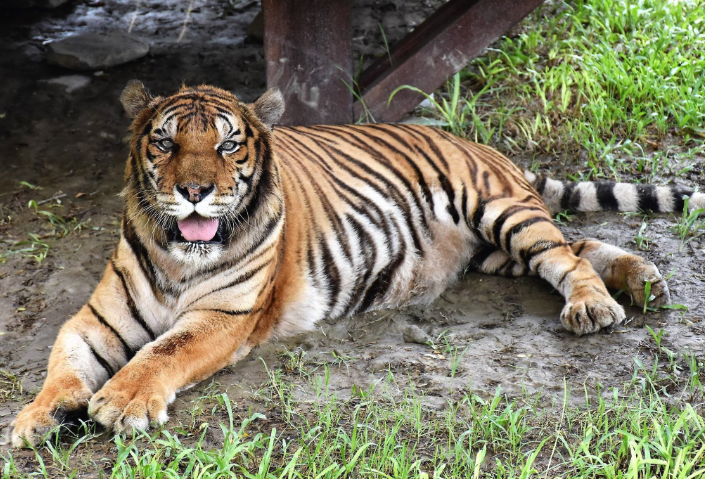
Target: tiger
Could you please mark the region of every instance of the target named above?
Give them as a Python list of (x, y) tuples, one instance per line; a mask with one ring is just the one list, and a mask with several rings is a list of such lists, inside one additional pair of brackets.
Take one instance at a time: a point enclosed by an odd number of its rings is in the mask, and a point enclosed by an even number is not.
[[(433, 127), (407, 124), (276, 126), (285, 108), (282, 92), (272, 88), (252, 103), (241, 102), (232, 92), (206, 85), (182, 88), (170, 96), (152, 96), (140, 81), (128, 82), (120, 101), (132, 122), (130, 150), (125, 171), (124, 202), (120, 237), (103, 276), (87, 303), (62, 327), (50, 354), (46, 379), (40, 392), (13, 420), (12, 440), (15, 447), (32, 446), (81, 415), (117, 433), (148, 429), (168, 421), (167, 408), (177, 394), (239, 360), (263, 342), (312, 329), (322, 318), (333, 319), (379, 309), (429, 303), (466, 271), (509, 276), (539, 275), (566, 298), (560, 318), (563, 327), (579, 336), (623, 323), (626, 313), (607, 290), (626, 290), (638, 305), (662, 306), (671, 301), (667, 283), (653, 262), (594, 239), (567, 241), (552, 220), (551, 210), (669, 212), (705, 208), (705, 194), (682, 188), (606, 182), (565, 182), (522, 170), (498, 151)], [(648, 298), (644, 285), (651, 284)]]

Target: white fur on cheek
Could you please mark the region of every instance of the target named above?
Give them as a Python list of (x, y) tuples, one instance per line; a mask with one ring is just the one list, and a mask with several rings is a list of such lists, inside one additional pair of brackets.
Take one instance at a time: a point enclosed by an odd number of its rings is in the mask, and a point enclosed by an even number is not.
[(179, 220), (184, 219), (191, 215), (196, 209), (194, 204), (190, 202), (177, 190), (177, 186), (175, 184), (173, 192), (174, 201), (175, 205), (171, 207), (171, 211), (173, 215), (177, 217)]
[(195, 211), (200, 215), (204, 217), (215, 217), (219, 216), (219, 210), (218, 206), (213, 203), (215, 199), (217, 194), (217, 188), (195, 205)]

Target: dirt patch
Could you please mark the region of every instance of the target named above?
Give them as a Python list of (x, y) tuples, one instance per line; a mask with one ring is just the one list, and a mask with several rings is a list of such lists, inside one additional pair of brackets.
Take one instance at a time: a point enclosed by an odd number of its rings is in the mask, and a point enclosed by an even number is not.
[[(0, 23), (0, 78), (0, 157), (5, 181), (0, 182), (0, 234), (3, 250), (32, 234), (50, 247), (41, 263), (20, 254), (9, 255), (0, 270), (0, 367), (20, 377), (26, 393), (0, 400), (0, 429), (7, 433), (11, 419), (38, 389), (46, 373), (46, 362), (59, 327), (85, 303), (99, 279), (118, 238), (122, 176), (127, 150), (124, 140), (128, 123), (117, 100), (127, 80), (138, 77), (155, 92), (171, 92), (183, 83), (213, 83), (232, 90), (250, 101), (265, 88), (262, 45), (245, 39), (246, 28), (259, 9), (255, 1), (233, 7), (227, 2), (196, 2), (185, 28), (185, 3), (174, 0), (135, 10), (135, 1), (76, 2), (49, 12), (5, 12)], [(593, 237), (648, 257), (665, 273), (676, 271), (669, 282), (674, 302), (686, 305), (690, 311), (646, 313), (627, 306), (628, 322), (612, 331), (579, 338), (563, 330), (558, 319), (564, 300), (544, 282), (535, 278), (507, 279), (469, 274), (429, 307), (379, 312), (319, 325), (318, 331), (256, 348), (244, 361), (217, 374), (215, 378), (246, 413), (262, 403), (256, 392), (268, 377), (261, 359), (269, 366), (287, 371), (292, 358), (304, 351), (307, 362), (333, 366), (330, 388), (340, 397), (349, 397), (353, 384), (365, 389), (390, 372), (409, 377), (425, 393), (428, 403), (440, 407), (457, 391), (494, 392), (498, 386), (511, 396), (525, 390), (562, 396), (565, 383), (573, 390), (619, 387), (632, 376), (634, 358), (650, 359), (646, 326), (666, 331), (664, 342), (672, 351), (703, 351), (705, 258), (703, 242), (692, 241), (680, 250), (680, 238), (668, 228), (674, 225), (673, 218), (651, 217), (646, 233), (651, 249), (639, 252), (634, 241), (642, 216), (596, 214), (575, 216), (563, 229), (568, 238)], [(89, 77), (88, 84), (67, 93), (64, 86), (45, 82), (72, 73), (44, 63), (44, 42), (75, 32), (99, 32), (130, 27), (153, 45), (149, 57)], [(413, 8), (401, 9), (402, 2), (356, 2), (356, 12), (366, 12), (365, 21), (355, 25), (356, 53), (369, 59), (384, 52), (379, 23), (391, 44), (437, 7), (437, 2), (413, 1)], [(38, 207), (64, 217), (70, 231), (62, 238), (48, 235), (53, 229), (46, 217), (26, 207), (30, 200), (39, 201), (64, 194), (59, 207), (54, 199)], [(180, 396), (170, 411), (173, 423), (188, 420), (188, 404), (205, 392), (203, 384)], [(403, 341), (406, 326), (415, 324), (434, 340), (433, 346)], [(308, 391), (294, 373), (286, 375), (303, 398)], [(20, 180), (42, 187), (39, 191), (19, 184)], [(100, 442), (85, 447), (103, 449)], [(581, 393), (571, 400), (581, 402)]]

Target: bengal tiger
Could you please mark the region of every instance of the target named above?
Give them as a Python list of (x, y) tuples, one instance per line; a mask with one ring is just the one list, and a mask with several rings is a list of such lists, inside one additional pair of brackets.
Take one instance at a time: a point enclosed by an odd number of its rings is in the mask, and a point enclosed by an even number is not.
[[(653, 262), (595, 240), (566, 241), (551, 219), (550, 208), (580, 211), (682, 211), (688, 196), (691, 210), (705, 207), (705, 194), (677, 188), (602, 182), (566, 183), (524, 172), (495, 150), (428, 126), (371, 124), (274, 128), (285, 108), (281, 93), (274, 88), (249, 105), (227, 91), (209, 86), (185, 87), (170, 97), (151, 96), (140, 82), (133, 81), (123, 90), (121, 101), (132, 122), (132, 137), (126, 169), (121, 237), (99, 284), (86, 305), (62, 327), (50, 355), (47, 378), (39, 395), (16, 416), (12, 438), (14, 446), (34, 445), (59, 424), (82, 410), (100, 424), (117, 432), (148, 429), (151, 423), (163, 424), (176, 393), (240, 359), (261, 342), (310, 329), (320, 320), (433, 300), (466, 269), (505, 276), (540, 275), (567, 299), (560, 319), (565, 328), (581, 336), (623, 322), (625, 311), (610, 295), (607, 288), (628, 290), (638, 305), (669, 303), (669, 288)], [(651, 297), (645, 297), (644, 284), (651, 283)]]

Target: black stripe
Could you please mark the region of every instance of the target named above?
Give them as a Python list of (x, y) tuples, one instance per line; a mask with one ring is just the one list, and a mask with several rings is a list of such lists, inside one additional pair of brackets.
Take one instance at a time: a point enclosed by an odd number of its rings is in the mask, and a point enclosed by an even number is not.
[(126, 297), (129, 310), (132, 317), (148, 334), (151, 340), (157, 339), (153, 330), (149, 327), (139, 311), (132, 296), (128, 287), (127, 281), (123, 272), (117, 268), (113, 259), (111, 259), (110, 264), (122, 283), (123, 288)]
[(486, 205), (486, 201), (482, 199), (479, 199), (475, 209), (473, 213), (471, 222), (473, 227), (479, 230), (480, 224), (484, 215)]
[[(356, 159), (336, 147), (332, 140), (313, 131), (307, 131), (308, 135), (322, 139), (328, 144), (328, 148), (323, 145), (318, 145), (330, 154), (330, 160), (341, 166), (341, 159), (345, 159), (385, 185), (389, 193), (394, 196), (395, 203), (399, 206), (413, 240), (417, 254), (423, 255), (418, 230), (413, 220), (412, 209), (404, 194), (388, 179), (368, 166), (363, 162)], [(377, 142), (387, 143), (372, 135), (359, 137), (350, 131), (338, 128), (334, 131), (346, 137), (348, 141), (367, 153), (381, 165), (392, 173), (395, 178), (399, 180), (410, 195), (416, 208), (421, 217), (421, 225), (426, 233), (428, 226), (424, 210), (414, 189), (406, 177), (396, 168), (377, 150), (370, 147), (365, 140), (372, 140)], [(328, 149), (333, 150), (337, 154), (331, 154)]]
[[(422, 191), (423, 196), (428, 204), (431, 211), (434, 211), (434, 203), (432, 195), (424, 177), (420, 169), (416, 163), (411, 157), (399, 151), (391, 146), (390, 144), (380, 139), (378, 140), (383, 142), (385, 146), (402, 155), (405, 160), (413, 169), (417, 177), (417, 181)], [(411, 149), (409, 143), (403, 138), (395, 132), (387, 128), (382, 128), (381, 125), (375, 125), (371, 124), (367, 127), (383, 131), (394, 139), (399, 143), (408, 149)]]
[[(426, 134), (432, 132), (440, 134), (442, 130), (438, 130), (434, 128), (426, 127), (418, 127), (414, 128), (410, 124), (408, 130), (413, 130), (417, 137), (421, 137), (431, 150), (432, 152), (439, 160), (443, 165), (446, 171), (449, 171), (450, 167), (447, 161), (438, 148), (434, 138), (432, 138), (430, 134)], [(447, 140), (444, 137), (443, 140)]]
[[(417, 227), (414, 223), (411, 212), (410, 206), (403, 195), (392, 182), (383, 175), (370, 168), (362, 162), (352, 157), (341, 150), (329, 145), (320, 144), (319, 146), (330, 155), (329, 160), (356, 177), (362, 180), (370, 187), (377, 191), (381, 196), (386, 197), (392, 196), (407, 226), (407, 231), (410, 235), (414, 244), (415, 252), (420, 255), (424, 255), (421, 245)], [(373, 178), (364, 178), (352, 171), (352, 169), (342, 163), (342, 158), (353, 164)], [(376, 179), (386, 187), (385, 191), (376, 183), (372, 179)], [(417, 206), (423, 217), (423, 210), (418, 204)], [(385, 231), (389, 236), (389, 230)], [(414, 194), (412, 198), (417, 199)]]
[(423, 156), (436, 172), (442, 188), (448, 198), (449, 203), (446, 208), (453, 220), (455, 224), (458, 224), (460, 219), (459, 214), (455, 206), (455, 192), (451, 184), (446, 175), (442, 173), (435, 163), (431, 159), (422, 149), (417, 146), (416, 151)]
[(660, 207), (658, 199), (656, 192), (656, 187), (652, 185), (637, 185), (636, 187), (638, 198), (638, 208), (643, 211), (660, 212)]
[(537, 223), (544, 222), (552, 223), (551, 219), (544, 217), (534, 217), (523, 221), (511, 227), (505, 236), (503, 249), (508, 252), (511, 252), (511, 242), (514, 235), (520, 232), (530, 226)]
[(560, 203), (561, 209), (566, 210), (570, 210), (577, 211), (578, 207), (580, 204), (581, 195), (579, 190), (576, 191), (577, 183), (563, 183), (564, 187), (564, 191)]
[(540, 176), (537, 182), (533, 185), (536, 191), (542, 196), (547, 182), (547, 177), (545, 176)]
[(461, 210), (464, 222), (469, 226), (468, 212), (467, 205), (468, 196), (467, 195), (467, 190), (465, 184), (462, 185), (461, 194)]
[[(161, 115), (167, 115), (181, 108), (189, 110), (205, 106), (215, 108), (215, 106), (219, 106), (227, 111), (231, 112), (232, 106), (219, 100), (213, 95), (209, 98), (202, 95), (203, 94), (186, 93), (182, 94), (178, 94), (168, 100), (165, 104), (161, 105)], [(183, 101), (183, 103), (178, 102)]]
[[(331, 166), (325, 159), (313, 151), (297, 139), (293, 137), (282, 137), (278, 138), (280, 149), (283, 145), (287, 145), (294, 150), (294, 154), (288, 152), (294, 160), (299, 154), (304, 156), (306, 160), (310, 160), (317, 163), (323, 170), (331, 185), (342, 199), (347, 203), (357, 212), (368, 219), (373, 225), (383, 228), (387, 235), (389, 232), (389, 228), (385, 220), (385, 214), (372, 202), (367, 197), (363, 196), (356, 190), (352, 188), (337, 176)], [(338, 165), (346, 171), (352, 177), (367, 182), (367, 180), (358, 175), (352, 170), (343, 165)], [(343, 191), (349, 194), (359, 201), (359, 205), (354, 202), (343, 194)], [(384, 196), (382, 192), (374, 185), (369, 185), (374, 189)], [(374, 211), (375, 215), (370, 214), (369, 208)], [(294, 144), (289, 145), (290, 140)]]
[(233, 316), (242, 315), (247, 315), (252, 313), (254, 309), (237, 310), (233, 310), (213, 309), (210, 308), (206, 309), (197, 309), (186, 311), (179, 316), (191, 312), (198, 312), (209, 311), (214, 312), (221, 313)]
[(334, 308), (337, 302), (338, 296), (341, 290), (341, 279), (339, 271), (324, 237), (319, 240), (319, 244), (322, 252), (321, 257), (323, 261), (324, 271), (329, 288), (328, 289), (330, 294), (326, 311), (327, 316)]
[(150, 120), (145, 126), (143, 129), (141, 134), (140, 137), (143, 137), (149, 135), (151, 131), (151, 129), (153, 125), (153, 120)]
[(202, 295), (198, 298), (193, 300), (187, 305), (183, 308), (186, 309), (196, 303), (206, 297), (217, 292), (230, 288), (242, 283), (246, 282), (271, 263), (268, 261), (239, 276), (227, 284), (219, 287), (208, 292)]
[(583, 250), (587, 244), (587, 242), (588, 241), (584, 240), (583, 241), (578, 248), (574, 253), (576, 256), (580, 256), (580, 254)]
[(92, 313), (98, 320), (101, 324), (111, 330), (114, 335), (119, 339), (122, 344), (125, 355), (129, 361), (133, 357), (135, 353), (131, 347), (127, 343), (124, 339), (113, 326), (109, 324), (103, 316), (99, 314), (93, 305), (89, 302), (87, 305)]
[(545, 252), (556, 248), (569, 246), (565, 242), (541, 241), (529, 248), (524, 250), (520, 251), (520, 255), (522, 262), (525, 266), (529, 267), (532, 259), (536, 256)]
[(570, 273), (574, 272), (577, 268), (582, 260), (578, 258), (575, 265), (569, 269), (564, 272), (561, 277), (556, 286), (560, 286)]
[(358, 274), (356, 278), (356, 283), (352, 290), (347, 303), (344, 314), (346, 315), (350, 314), (361, 300), (377, 259), (377, 249), (371, 236), (357, 220), (350, 215), (346, 215), (346, 219), (351, 227), (356, 233), (359, 239), (360, 251), (365, 253), (361, 255), (364, 261), (364, 265), (362, 279)]
[(156, 290), (155, 292), (156, 273), (150, 260), (146, 249), (137, 236), (126, 214), (123, 214), (125, 218), (122, 223), (123, 227), (122, 228), (123, 237), (138, 261), (138, 263), (143, 274), (149, 282), (155, 297), (158, 297)]
[(512, 258), (508, 257), (506, 261), (495, 270), (494, 274), (498, 274), (506, 276), (508, 276), (512, 273), (509, 271), (510, 265), (512, 268), (516, 264)]
[[(327, 196), (316, 180), (317, 176), (312, 174), (305, 164), (294, 158), (298, 162), (304, 173), (309, 179), (308, 184), (312, 186), (322, 207), (327, 217), (329, 223), (331, 223), (336, 227), (332, 228), (337, 241), (341, 245), (344, 255), (349, 263), (352, 264), (352, 255), (349, 243), (344, 231), (338, 212), (331, 204)], [(300, 181), (298, 174), (292, 170), (291, 173)]]
[(474, 252), (467, 266), (468, 269), (472, 271), (476, 271), (480, 269), (488, 257), (497, 250), (495, 247), (488, 245), (480, 245)]
[(533, 206), (527, 206), (523, 204), (517, 204), (508, 208), (498, 216), (493, 226), (493, 235), (488, 239), (494, 242), (498, 246), (502, 246), (499, 244), (501, 231), (506, 221), (515, 214), (524, 211), (544, 211), (543, 207)]
[(692, 199), (693, 191), (679, 188), (672, 188), (673, 207), (673, 211), (679, 213), (684, 211), (685, 205), (684, 196), (687, 196)]
[(405, 256), (403, 246), (402, 249), (391, 262), (380, 271), (373, 282), (368, 289), (360, 306), (357, 310), (357, 312), (363, 312), (368, 310), (373, 304), (375, 300), (385, 294), (389, 287), (396, 271), (403, 262)]
[(94, 358), (99, 364), (106, 372), (108, 375), (108, 379), (112, 378), (115, 374), (115, 372), (111, 365), (104, 359), (86, 339), (82, 337), (84, 341), (88, 346)]
[(619, 204), (617, 199), (614, 194), (615, 182), (595, 182), (596, 194), (600, 207), (604, 211), (619, 211)]
[(489, 182), (490, 172), (486, 170), (482, 174), (484, 188), (487, 195), (491, 195), (491, 187)]

